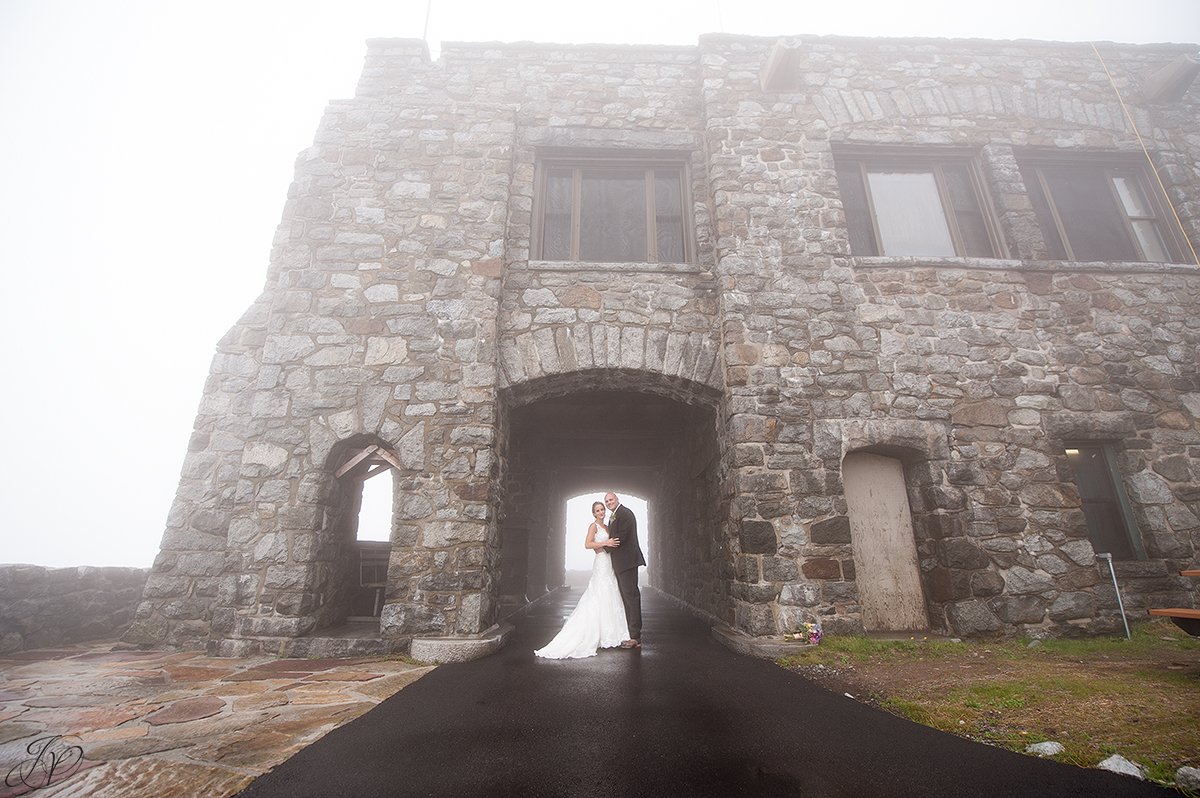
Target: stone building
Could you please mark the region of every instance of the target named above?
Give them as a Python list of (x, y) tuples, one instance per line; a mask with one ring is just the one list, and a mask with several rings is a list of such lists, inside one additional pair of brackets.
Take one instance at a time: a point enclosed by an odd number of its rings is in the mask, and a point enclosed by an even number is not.
[[(652, 584), (705, 617), (752, 636), (774, 635), (815, 620), (832, 633), (918, 629), (960, 635), (1093, 633), (1121, 628), (1107, 553), (1133, 618), (1155, 605), (1194, 605), (1195, 593), (1177, 571), (1196, 562), (1200, 536), (1200, 270), (1200, 102), (1194, 46), (802, 37), (780, 40), (713, 34), (688, 47), (449, 44), (433, 62), (421, 41), (372, 40), (355, 98), (330, 104), (311, 147), (299, 156), (262, 294), (218, 345), (162, 543), (129, 640), (209, 649), (223, 655), (402, 650), (414, 639), (485, 639), (504, 615), (563, 582), (565, 500), (610, 489), (647, 499)], [(362, 480), (379, 472), (396, 488), (390, 543), (356, 542)]]

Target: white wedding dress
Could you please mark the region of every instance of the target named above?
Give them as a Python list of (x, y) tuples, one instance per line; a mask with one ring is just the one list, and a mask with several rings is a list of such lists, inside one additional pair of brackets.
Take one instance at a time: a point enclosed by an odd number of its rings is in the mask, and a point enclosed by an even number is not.
[[(544, 647), (534, 652), (536, 656), (551, 659), (584, 658), (596, 655), (599, 648), (614, 648), (629, 638), (626, 616), (608, 549), (598, 549), (595, 553), (592, 572), (589, 582), (578, 604), (553, 640)], [(608, 539), (608, 530), (598, 527), (593, 540), (601, 542)]]

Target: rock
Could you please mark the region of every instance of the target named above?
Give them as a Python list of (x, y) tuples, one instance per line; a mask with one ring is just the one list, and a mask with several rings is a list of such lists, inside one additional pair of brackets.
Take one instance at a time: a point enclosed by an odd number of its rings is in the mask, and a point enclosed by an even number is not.
[(820, 588), (817, 584), (805, 583), (783, 585), (778, 602), (783, 605), (792, 605), (813, 606), (817, 604), (820, 596)]
[(227, 705), (224, 700), (216, 696), (201, 696), (176, 702), (169, 706), (145, 717), (146, 722), (155, 726), (189, 722), (214, 715), (221, 711)]
[(774, 527), (771, 522), (751, 519), (742, 520), (740, 539), (743, 553), (760, 553), (773, 554), (777, 548), (777, 541)]
[(1041, 757), (1051, 757), (1059, 755), (1065, 751), (1065, 747), (1058, 742), (1050, 741), (1046, 741), (1027, 746), (1024, 750), (1024, 753), (1034, 755)]
[(1095, 560), (1093, 547), (1090, 541), (1086, 540), (1073, 540), (1061, 545), (1060, 550), (1070, 558), (1076, 565), (1083, 566), (1090, 566), (1094, 564)]
[(1133, 501), (1145, 504), (1169, 504), (1174, 501), (1174, 496), (1167, 482), (1161, 477), (1151, 471), (1143, 471), (1132, 476), (1128, 481), (1131, 491)]
[(971, 594), (976, 597), (985, 597), (998, 595), (1003, 591), (1004, 585), (1003, 578), (993, 570), (972, 572), (970, 579)]
[(1145, 776), (1143, 768), (1139, 765), (1130, 761), (1118, 754), (1114, 754), (1098, 763), (1096, 767), (1112, 772), (1134, 777), (1140, 780), (1144, 780)]
[(1096, 613), (1096, 602), (1094, 596), (1090, 593), (1082, 592), (1062, 593), (1053, 601), (1048, 610), (1051, 620), (1060, 621), (1090, 617)]
[(1179, 768), (1176, 772), (1175, 777), (1175, 783), (1177, 788), (1188, 793), (1200, 793), (1200, 768), (1184, 766)]
[(967, 426), (986, 426), (1003, 427), (1008, 425), (1008, 415), (1007, 408), (997, 402), (982, 402), (974, 404), (964, 405), (953, 412), (953, 419), (956, 424)]
[(1000, 619), (1007, 623), (1013, 624), (1024, 623), (1040, 623), (1043, 619), (1046, 609), (1046, 601), (1036, 596), (1000, 596), (990, 600), (990, 605), (992, 609)]
[(985, 568), (991, 563), (990, 557), (969, 540), (962, 538), (952, 538), (940, 542), (940, 561), (947, 567), (966, 570), (973, 570)]
[(1054, 583), (1045, 576), (1034, 572), (1022, 566), (1015, 566), (1006, 572), (1005, 579), (1009, 594), (1018, 595), (1039, 593), (1054, 589)]
[(953, 629), (960, 635), (969, 636), (994, 632), (1003, 628), (1003, 624), (992, 611), (985, 602), (976, 600), (954, 603), (947, 607), (947, 614)]
[(851, 542), (851, 534), (849, 520), (847, 516), (838, 516), (814, 523), (811, 528), (811, 541), (816, 544), (842, 544)]

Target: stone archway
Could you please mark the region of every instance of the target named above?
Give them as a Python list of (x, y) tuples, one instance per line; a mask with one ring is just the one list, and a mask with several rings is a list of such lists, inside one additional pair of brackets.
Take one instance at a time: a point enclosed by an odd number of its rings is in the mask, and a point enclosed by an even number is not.
[(728, 618), (732, 613), (726, 576), (731, 570), (730, 550), (725, 535), (728, 500), (723, 497), (719, 479), (721, 454), (716, 413), (718, 394), (706, 386), (647, 372), (593, 370), (551, 377), (502, 393), (502, 431), (498, 453), (504, 466), (500, 509), (499, 604), (509, 612), (564, 583), (562, 515), (566, 500), (582, 493), (612, 491), (640, 496), (648, 500), (648, 525), (656, 534), (649, 582), (711, 617)]

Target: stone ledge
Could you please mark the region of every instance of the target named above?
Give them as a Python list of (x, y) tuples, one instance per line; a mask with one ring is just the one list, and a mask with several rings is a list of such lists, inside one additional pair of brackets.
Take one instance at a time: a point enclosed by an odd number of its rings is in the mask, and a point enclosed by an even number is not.
[(655, 273), (701, 273), (706, 270), (702, 265), (694, 263), (652, 262), (631, 261), (627, 262), (567, 261), (528, 260), (530, 261), (513, 261), (509, 266), (514, 269), (526, 269), (532, 271), (563, 271), (575, 273), (584, 272), (632, 272)]
[(852, 268), (928, 268), (999, 271), (1004, 272), (1046, 272), (1057, 273), (1084, 272), (1168, 274), (1166, 273), (1196, 274), (1198, 265), (1188, 262), (1157, 262), (1032, 260), (972, 257), (865, 256), (851, 256), (838, 259)]
[(494, 626), (478, 636), (462, 637), (412, 638), (409, 657), (420, 662), (439, 664), (472, 661), (494, 653), (504, 646), (513, 631), (513, 625), (503, 623)]
[(755, 637), (745, 634), (725, 625), (721, 624), (712, 626), (712, 634), (717, 641), (739, 654), (764, 659), (776, 659), (780, 657), (792, 655), (813, 647), (813, 645), (796, 641), (787, 641), (772, 637)]
[(279, 656), (290, 658), (349, 658), (369, 656), (387, 656), (403, 653), (406, 647), (404, 638), (382, 638), (378, 637), (356, 638), (315, 636), (285, 640), (278, 650)]

